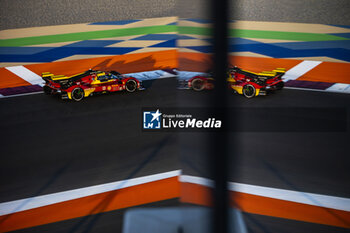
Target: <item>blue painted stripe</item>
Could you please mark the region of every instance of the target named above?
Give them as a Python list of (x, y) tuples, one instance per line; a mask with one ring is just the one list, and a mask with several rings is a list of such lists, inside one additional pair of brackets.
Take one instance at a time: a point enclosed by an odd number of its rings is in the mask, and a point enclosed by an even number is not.
[(211, 53), (213, 50), (212, 46), (185, 46), (187, 47), (183, 47), (186, 48), (190, 49), (204, 53)]
[(350, 30), (350, 25), (329, 25), (332, 26), (344, 28), (349, 28)]
[(303, 42), (297, 42), (277, 43), (270, 43), (270, 45), (273, 45), (285, 48), (292, 49), (297, 49), (295, 50), (302, 49), (330, 49), (335, 48), (346, 49), (350, 49), (350, 40), (345, 40), (341, 41), (323, 41)]
[(171, 39), (173, 40), (169, 40), (164, 42), (162, 42), (148, 47), (176, 47), (176, 39)]
[(0, 55), (6, 55), (4, 54), (13, 55), (30, 55), (46, 51), (55, 48), (53, 47), (0, 47)]
[(212, 23), (212, 20), (205, 19), (201, 19), (187, 18), (189, 19), (180, 20), (183, 21), (189, 21), (199, 23), (205, 24)]
[(86, 41), (81, 41), (73, 43), (68, 45), (62, 46), (63, 47), (102, 47), (100, 48), (117, 43), (124, 41), (122, 40), (84, 40)]
[(254, 44), (258, 43), (256, 41), (243, 38), (229, 38), (229, 44), (232, 45), (247, 44)]
[(170, 40), (177, 39), (177, 35), (175, 34), (147, 34), (149, 35), (145, 35), (141, 36), (131, 39), (132, 40)]
[[(229, 43), (230, 45), (245, 44), (254, 44), (261, 43), (253, 40), (237, 37), (233, 37), (235, 38), (228, 38)], [(212, 44), (213, 43), (213, 39), (212, 38), (208, 38), (206, 39), (202, 39)]]
[(334, 33), (329, 35), (332, 35), (341, 37), (348, 38), (350, 39), (350, 33)]
[(197, 39), (197, 38), (185, 35), (179, 35), (178, 34), (177, 39)]
[(350, 61), (350, 51), (345, 49), (313, 49), (295, 50), (284, 48), (277, 46), (269, 44), (247, 44), (241, 45), (230, 46), (230, 52), (252, 52), (269, 56), (276, 58), (284, 58), (301, 57), (305, 57), (324, 56), (342, 60), (346, 61)]
[(108, 48), (94, 47), (61, 47), (55, 48), (50, 50), (35, 54), (31, 55), (23, 55), (1, 54), (0, 57), (0, 62), (51, 62), (60, 59), (75, 55), (120, 55), (128, 53), (142, 48), (143, 47), (112, 47)]
[(124, 25), (132, 23), (142, 21), (140, 20), (122, 20), (120, 21), (115, 21), (99, 22), (91, 23), (88, 25)]

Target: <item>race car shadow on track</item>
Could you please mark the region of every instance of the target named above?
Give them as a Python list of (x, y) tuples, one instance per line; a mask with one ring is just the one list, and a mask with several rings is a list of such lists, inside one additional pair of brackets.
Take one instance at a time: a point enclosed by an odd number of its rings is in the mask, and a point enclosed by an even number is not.
[(94, 70), (103, 70), (107, 71), (116, 70), (121, 73), (125, 74), (126, 73), (131, 73), (147, 71), (156, 70), (172, 69), (175, 68), (168, 65), (169, 66), (164, 66), (156, 65), (157, 61), (154, 59), (152, 55), (146, 57), (130, 62), (126, 60), (121, 60), (113, 62), (113, 58), (108, 58), (102, 62), (101, 62), (93, 67), (88, 67)]
[[(69, 161), (66, 163), (54, 172), (54, 174), (49, 178), (47, 182), (42, 185), (40, 189), (35, 192), (34, 191), (32, 195), (29, 195), (33, 197), (33, 199), (37, 196), (43, 195), (49, 187), (55, 183), (68, 169), (71, 162), (72, 161)], [(24, 207), (29, 203), (30, 203), (32, 199), (30, 198), (25, 201), (24, 201), (13, 210), (13, 213), (6, 216), (2, 219), (0, 221), (0, 225), (8, 219), (12, 217), (11, 216)]]

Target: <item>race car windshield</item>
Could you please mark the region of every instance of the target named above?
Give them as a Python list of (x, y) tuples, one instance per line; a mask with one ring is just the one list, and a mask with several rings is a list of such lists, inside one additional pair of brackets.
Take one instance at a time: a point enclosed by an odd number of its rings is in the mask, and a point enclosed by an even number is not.
[(117, 77), (115, 75), (111, 74), (107, 74), (105, 75), (99, 76), (98, 79), (101, 80), (105, 80), (116, 79)]

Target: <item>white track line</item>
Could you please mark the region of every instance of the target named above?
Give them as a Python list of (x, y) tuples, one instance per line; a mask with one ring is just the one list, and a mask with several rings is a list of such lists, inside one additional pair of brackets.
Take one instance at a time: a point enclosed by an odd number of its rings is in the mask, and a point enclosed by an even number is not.
[(142, 81), (146, 80), (150, 80), (166, 78), (176, 77), (176, 75), (172, 74), (162, 70), (153, 70), (155, 71), (151, 71), (141, 72), (125, 74), (125, 76), (131, 76), (138, 79)]
[(350, 94), (350, 84), (336, 83), (335, 84), (325, 90), (326, 91), (331, 92), (348, 93)]
[(34, 92), (26, 93), (18, 94), (6, 96), (0, 96), (0, 98), (6, 98), (17, 97), (30, 95), (41, 94), (45, 92), (41, 91), (36, 91), (38, 92)]
[(343, 84), (349, 86), (349, 88), (343, 90), (339, 89), (333, 89), (332, 87), (337, 84), (339, 84), (340, 83), (335, 83), (334, 85), (324, 90), (318, 89), (307, 88), (293, 87), (284, 87), (284, 89), (298, 90), (305, 91), (321, 92), (336, 93), (346, 94), (350, 94), (350, 84)]
[(302, 62), (290, 69), (284, 74), (283, 79), (285, 81), (291, 80), (295, 80), (308, 72), (314, 68), (322, 63), (322, 61), (304, 61)]
[(57, 203), (71, 200), (88, 196), (116, 190), (147, 183), (151, 182), (179, 176), (181, 172), (180, 170), (173, 171), (157, 174), (136, 178), (120, 181), (114, 182), (82, 188), (45, 195), (13, 201), (2, 203), (0, 203), (0, 216), (40, 207)]
[[(346, 211), (350, 211), (350, 198), (345, 198), (318, 194), (302, 192), (281, 189), (245, 184), (232, 182), (228, 182), (228, 190), (244, 193), (272, 198), (282, 200), (322, 207), (329, 208)], [(180, 180), (182, 182), (192, 183), (210, 187), (214, 187), (213, 181), (205, 178), (198, 177), (185, 175), (181, 175)]]
[(326, 90), (316, 89), (306, 88), (292, 87), (284, 87), (283, 89), (297, 90), (306, 91), (321, 92), (327, 92)]
[(5, 67), (5, 69), (6, 69), (33, 85), (38, 85), (43, 86), (43, 81), (41, 77), (35, 73), (23, 66), (14, 66), (12, 67)]
[(1, 93), (0, 96), (0, 98), (3, 98), (4, 97)]

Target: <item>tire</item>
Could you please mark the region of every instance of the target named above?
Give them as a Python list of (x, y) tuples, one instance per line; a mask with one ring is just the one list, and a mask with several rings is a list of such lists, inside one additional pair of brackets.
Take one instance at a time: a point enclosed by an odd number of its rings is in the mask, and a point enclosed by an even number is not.
[(192, 80), (191, 85), (193, 90), (198, 91), (202, 91), (205, 87), (205, 82), (204, 80), (199, 78), (194, 78), (196, 79)]
[(82, 88), (78, 87), (77, 87), (73, 89), (71, 93), (71, 96), (73, 100), (78, 101), (82, 100), (84, 97), (84, 90)]
[(276, 85), (276, 89), (279, 90), (283, 89), (284, 85), (284, 82), (281, 82)]
[(126, 91), (131, 92), (135, 92), (137, 90), (137, 86), (138, 86), (136, 81), (132, 79), (130, 79), (126, 82), (125, 87)]
[(50, 95), (54, 92), (53, 91), (50, 87), (46, 86), (43, 86), (43, 91), (46, 95)]
[(256, 92), (256, 90), (254, 86), (250, 84), (248, 84), (244, 86), (242, 91), (243, 95), (247, 98), (251, 98), (255, 96)]

